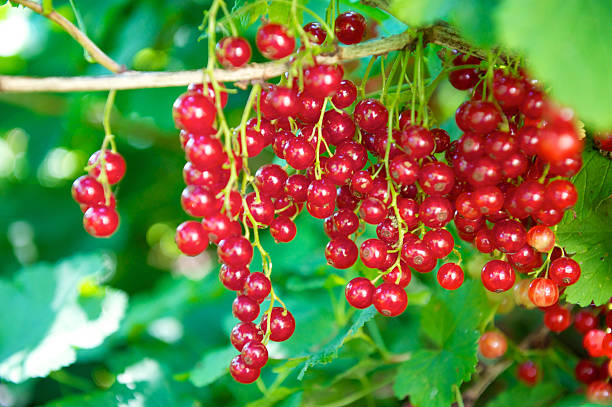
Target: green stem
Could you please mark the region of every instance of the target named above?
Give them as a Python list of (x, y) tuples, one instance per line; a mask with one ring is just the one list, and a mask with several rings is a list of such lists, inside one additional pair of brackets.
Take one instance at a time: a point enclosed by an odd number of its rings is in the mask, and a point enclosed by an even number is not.
[[(43, 15), (47, 15), (53, 11), (53, 7), (52, 0), (42, 0), (42, 7)], [(72, 2), (72, 0), (71, 0), (71, 4)]]
[(233, 19), (227, 8), (227, 6), (224, 1), (221, 1), (220, 5), (224, 14), (227, 19), (229, 23), (230, 29), (232, 36), (237, 37), (238, 35), (238, 31), (236, 27)]
[(360, 93), (361, 91), (362, 98), (365, 98), (365, 87), (371, 70), (377, 57), (378, 56), (372, 56), (365, 71), (364, 76), (360, 85)]
[(453, 387), (455, 391), (456, 399), (456, 400), (458, 407), (464, 407), (463, 399), (460, 391), (459, 386), (455, 385)]

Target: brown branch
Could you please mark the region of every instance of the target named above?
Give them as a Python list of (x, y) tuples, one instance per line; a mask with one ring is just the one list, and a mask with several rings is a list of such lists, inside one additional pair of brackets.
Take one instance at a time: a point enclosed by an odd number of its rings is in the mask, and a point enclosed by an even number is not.
[(13, 2), (22, 5), (51, 20), (59, 25), (82, 46), (95, 61), (112, 72), (117, 73), (121, 72), (125, 69), (106, 54), (90, 39), (72, 23), (64, 17), (55, 11), (45, 14), (41, 5), (29, 0), (10, 0)]
[[(42, 78), (11, 76), (0, 76), (0, 91), (7, 92), (39, 92), (43, 91), (62, 92), (103, 90), (114, 89), (132, 89), (186, 86), (191, 83), (202, 82), (206, 74), (201, 70), (189, 70), (174, 72), (150, 72), (128, 71), (117, 75), (97, 76), (63, 77), (52, 77)], [(402, 49), (407, 46), (414, 40), (414, 36), (407, 32), (385, 38), (340, 48), (330, 54), (317, 56), (317, 62), (328, 64), (353, 60), (374, 55), (380, 55)], [(215, 79), (222, 82), (241, 82), (259, 80), (263, 80), (281, 75), (289, 69), (289, 62), (268, 62), (266, 63), (253, 63), (239, 69), (215, 69), (214, 74)]]

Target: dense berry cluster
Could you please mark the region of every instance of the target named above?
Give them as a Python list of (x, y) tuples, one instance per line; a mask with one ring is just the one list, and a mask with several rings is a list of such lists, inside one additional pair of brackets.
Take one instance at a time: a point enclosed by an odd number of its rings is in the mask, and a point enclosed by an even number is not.
[[(266, 227), (277, 242), (290, 242), (298, 233), (293, 219), (303, 210), (320, 220), (329, 239), (324, 251), (328, 264), (337, 269), (348, 269), (359, 260), (368, 268), (378, 271), (376, 278), (356, 277), (347, 283), (345, 293), (348, 303), (359, 310), (373, 305), (383, 316), (397, 316), (407, 308), (406, 290), (413, 272), (428, 273), (436, 269), (438, 283), (447, 290), (459, 289), (465, 277), (460, 262), (444, 261), (454, 250), (455, 240), (447, 227), (453, 224), (462, 240), (473, 243), (479, 251), (493, 256), (482, 268), (482, 282), (490, 292), (504, 292), (515, 286), (517, 272), (525, 276), (517, 285), (533, 305), (562, 313), (568, 311), (557, 305), (560, 291), (579, 280), (580, 266), (555, 245), (554, 227), (577, 201), (577, 191), (567, 178), (577, 173), (581, 165), (582, 140), (572, 111), (555, 106), (532, 79), (508, 67), (480, 71), (481, 60), (456, 54), (449, 76), (451, 84), (461, 90), (470, 90), (470, 98), (457, 109), (456, 121), (463, 134), (454, 142), (445, 130), (428, 126), (426, 103), (407, 106), (404, 110), (389, 108), (378, 99), (366, 97), (344, 74), (343, 66), (312, 63), (295, 53), (296, 40), (284, 25), (266, 22), (256, 33), (256, 48), (268, 59), (292, 58), (292, 69), (277, 82), (254, 86), (241, 125), (230, 130), (222, 114), (228, 95), (220, 84), (213, 81), (192, 86), (174, 102), (173, 113), (187, 161), (183, 170), (186, 186), (180, 198), (185, 213), (201, 221), (188, 220), (177, 227), (176, 242), (183, 254), (197, 255), (214, 243), (221, 263), (220, 278), (225, 287), (238, 293), (232, 311), (240, 321), (231, 332), (231, 342), (241, 353), (232, 360), (229, 371), (238, 382), (249, 383), (257, 379), (268, 358), (267, 342), (288, 340), (295, 328), (295, 320), (271, 287), (269, 257), (259, 242), (259, 230)], [(348, 45), (362, 41), (366, 27), (363, 16), (349, 11), (337, 17), (334, 32), (327, 32), (317, 23), (306, 24), (299, 53), (308, 53), (335, 40)], [(216, 60), (225, 67), (238, 68), (249, 62), (252, 48), (243, 37), (225, 37), (216, 44)], [(506, 351), (504, 335), (492, 331), (481, 338), (481, 353), (486, 357), (500, 357)], [(287, 165), (265, 164), (251, 174), (248, 159), (258, 155), (267, 147)], [(528, 384), (538, 381), (537, 365), (521, 364), (520, 375)], [(263, 257), (263, 273), (248, 270), (256, 248)], [(361, 239), (367, 224), (376, 228), (376, 238)], [(262, 313), (259, 305), (269, 297), (271, 306)], [(248, 119), (251, 107), (256, 114)]]
[(119, 217), (116, 210), (116, 199), (110, 188), (121, 180), (125, 174), (126, 164), (122, 156), (117, 152), (105, 149), (95, 152), (89, 159), (87, 169), (89, 173), (76, 179), (72, 186), (72, 197), (80, 206), (84, 214), (83, 219), (83, 226), (88, 233), (95, 237), (109, 237), (117, 230), (119, 223)]

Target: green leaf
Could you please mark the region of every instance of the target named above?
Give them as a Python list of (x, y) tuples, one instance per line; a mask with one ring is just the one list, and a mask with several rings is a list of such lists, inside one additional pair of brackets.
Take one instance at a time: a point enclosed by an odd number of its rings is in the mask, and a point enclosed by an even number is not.
[[(291, 4), (289, 3), (276, 1), (272, 0), (269, 4), (268, 11), (268, 16), (271, 22), (287, 24), (292, 21), (291, 8)], [(301, 14), (298, 12), (298, 20)]]
[(190, 380), (195, 386), (202, 387), (214, 382), (219, 378), (226, 374), (228, 370), (229, 362), (237, 353), (236, 349), (231, 346), (230, 346), (210, 351), (204, 354), (201, 360), (189, 374), (190, 376)]
[(267, 407), (275, 405), (278, 402), (285, 399), (298, 390), (297, 388), (278, 387), (267, 393), (265, 395), (262, 399), (257, 400), (246, 405), (246, 407)]
[(607, 226), (612, 216), (612, 161), (589, 147), (583, 154), (584, 163), (580, 172), (574, 177), (573, 181), (579, 194), (578, 201), (573, 211), (569, 210), (559, 225), (556, 233), (558, 243), (566, 249), (581, 266), (581, 277), (576, 283), (566, 289), (566, 300), (586, 307), (593, 302), (597, 305), (605, 304), (609, 299), (612, 288), (612, 275), (610, 267), (610, 255), (612, 251), (612, 230)]
[(370, 307), (360, 311), (355, 315), (353, 323), (346, 332), (340, 334), (325, 347), (320, 351), (310, 356), (303, 367), (298, 376), (298, 380), (302, 380), (307, 370), (311, 367), (320, 364), (325, 364), (331, 362), (338, 355), (338, 351), (347, 339), (358, 331), (362, 326), (376, 315), (376, 311), (374, 307)]
[(105, 338), (118, 329), (127, 305), (127, 296), (121, 291), (96, 285), (110, 272), (110, 262), (101, 255), (79, 255), (53, 265), (41, 264), (24, 269), (17, 273), (13, 281), (0, 280), (0, 308), (11, 311), (0, 314), (0, 326), (12, 328), (3, 330), (0, 336), (0, 377), (13, 382), (21, 382), (29, 378), (46, 376), (50, 372), (73, 363), (76, 359), (76, 348), (90, 349), (99, 346)]
[(612, 8), (608, 2), (597, 0), (506, 0), (500, 7), (496, 18), (500, 39), (506, 45), (522, 52), (526, 56), (530, 71), (539, 79), (551, 87), (551, 94), (562, 103), (574, 107), (581, 119), (602, 130), (612, 128), (612, 80), (609, 69), (612, 64), (612, 26)]
[(556, 403), (555, 403), (553, 407), (596, 407), (600, 406), (599, 404), (591, 403), (587, 401), (583, 395), (572, 395), (562, 399)]
[(550, 383), (538, 383), (537, 386), (530, 387), (518, 382), (517, 385), (509, 389), (503, 391), (486, 406), (491, 407), (515, 407), (520, 399), (520, 407), (538, 407), (546, 405), (557, 398), (561, 394), (562, 390), (558, 384)]
[(239, 16), (240, 25), (239, 30), (240, 32), (244, 31), (253, 24), (261, 17), (267, 13), (269, 9), (268, 3), (264, 1), (259, 1), (254, 5), (244, 0), (236, 0), (233, 8), (231, 12), (232, 16)]
[(457, 27), (468, 40), (479, 46), (492, 46), (495, 40), (493, 19), (494, 11), (499, 4), (499, 0), (391, 0), (390, 11), (395, 17), (411, 26), (420, 27), (432, 24), (440, 20), (446, 21)]
[(478, 327), (487, 316), (487, 310), (490, 306), (482, 288), (477, 281), (468, 280), (456, 291), (446, 291), (439, 288), (435, 296), (421, 312), (421, 333), (427, 340), (424, 345), (428, 344), (434, 349), (418, 349), (410, 359), (400, 366), (394, 386), (394, 393), (399, 399), (409, 395), (413, 404), (441, 407), (450, 405), (454, 399), (453, 386), (460, 386), (462, 382), (470, 379), (477, 363), (477, 341), (479, 337)]

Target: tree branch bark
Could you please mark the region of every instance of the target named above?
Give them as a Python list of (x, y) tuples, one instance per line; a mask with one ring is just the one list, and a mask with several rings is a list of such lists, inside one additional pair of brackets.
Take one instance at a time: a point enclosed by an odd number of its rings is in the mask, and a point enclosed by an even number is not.
[(117, 73), (124, 71), (125, 69), (106, 54), (88, 37), (67, 19), (55, 11), (45, 13), (42, 6), (30, 0), (10, 0), (13, 2), (22, 5), (51, 20), (58, 24), (84, 48), (94, 60), (112, 72)]

